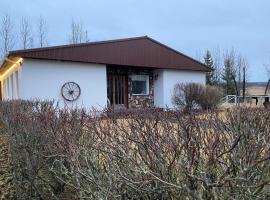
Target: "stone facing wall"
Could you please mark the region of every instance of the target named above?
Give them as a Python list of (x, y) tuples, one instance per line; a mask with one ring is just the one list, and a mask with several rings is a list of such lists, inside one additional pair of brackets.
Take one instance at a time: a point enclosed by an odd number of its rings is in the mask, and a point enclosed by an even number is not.
[(131, 74), (130, 76), (129, 74), (128, 83), (128, 100), (129, 108), (149, 108), (154, 107), (154, 86), (153, 73), (151, 72), (147, 73), (133, 73), (132, 75), (149, 75), (149, 95), (132, 95), (131, 92), (132, 87)]

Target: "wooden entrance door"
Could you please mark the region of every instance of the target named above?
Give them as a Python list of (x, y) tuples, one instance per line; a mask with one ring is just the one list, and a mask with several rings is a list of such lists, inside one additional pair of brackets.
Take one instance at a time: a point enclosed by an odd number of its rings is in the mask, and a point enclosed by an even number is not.
[(110, 102), (110, 106), (114, 107), (112, 108), (115, 109), (120, 109), (127, 108), (128, 106), (127, 98), (128, 96), (127, 92), (128, 80), (126, 75), (109, 75), (108, 78), (108, 97)]

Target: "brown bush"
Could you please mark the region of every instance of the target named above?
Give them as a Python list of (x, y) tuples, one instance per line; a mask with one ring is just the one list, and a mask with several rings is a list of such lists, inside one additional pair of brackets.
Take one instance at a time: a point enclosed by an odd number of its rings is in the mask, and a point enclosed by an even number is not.
[(1, 121), (7, 127), (6, 132), (10, 139), (12, 158), (18, 199), (58, 199), (64, 194), (77, 199), (172, 199), (207, 199), (269, 199), (270, 155), (269, 133), (270, 129), (270, 114), (267, 110), (241, 108), (220, 113), (216, 112), (198, 113), (165, 112), (160, 110), (141, 110), (119, 113), (105, 113), (97, 115), (80, 110), (59, 109), (52, 106), (48, 103), (16, 102), (7, 102), (0, 106)]
[(174, 86), (174, 89), (172, 97), (172, 103), (176, 106), (180, 108), (184, 108), (186, 110), (190, 110), (196, 106), (198, 101), (200, 97), (204, 92), (204, 86), (200, 84), (194, 83), (179, 83)]
[(175, 85), (173, 94), (172, 99), (173, 104), (178, 107), (182, 109), (190, 111), (192, 109), (196, 107), (198, 108), (202, 108), (204, 110), (215, 109), (220, 102), (220, 101), (223, 96), (222, 90), (219, 88), (214, 86), (204, 85), (196, 83), (183, 83), (181, 84), (177, 84)]
[(222, 89), (214, 86), (205, 85), (207, 86), (204, 86), (204, 91), (200, 96), (198, 99), (197, 103), (200, 105), (203, 110), (216, 109), (220, 101), (223, 96), (223, 94)]

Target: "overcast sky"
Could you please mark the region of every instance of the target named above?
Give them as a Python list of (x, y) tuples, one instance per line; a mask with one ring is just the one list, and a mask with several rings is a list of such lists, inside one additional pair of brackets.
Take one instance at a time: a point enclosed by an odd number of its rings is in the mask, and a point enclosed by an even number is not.
[(270, 0), (165, 0), (54, 0), (0, 0), (0, 14), (9, 13), (16, 24), (18, 25), (22, 16), (28, 17), (35, 26), (40, 15), (43, 16), (47, 24), (49, 45), (57, 45), (67, 43), (72, 18), (76, 20), (82, 20), (85, 28), (88, 30), (89, 37), (91, 41), (130, 37), (147, 35), (184, 53), (195, 58), (202, 56), (206, 49), (213, 51), (218, 48), (222, 49), (228, 49), (233, 48), (244, 56), (249, 61), (249, 81), (266, 81), (266, 77), (264, 64), (270, 61)]

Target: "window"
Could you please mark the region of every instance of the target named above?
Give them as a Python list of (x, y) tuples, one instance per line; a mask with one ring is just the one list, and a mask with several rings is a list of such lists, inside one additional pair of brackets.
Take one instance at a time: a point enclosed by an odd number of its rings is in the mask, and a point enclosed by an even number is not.
[(131, 76), (132, 84), (132, 95), (148, 95), (149, 93), (149, 76), (147, 75), (133, 75)]

